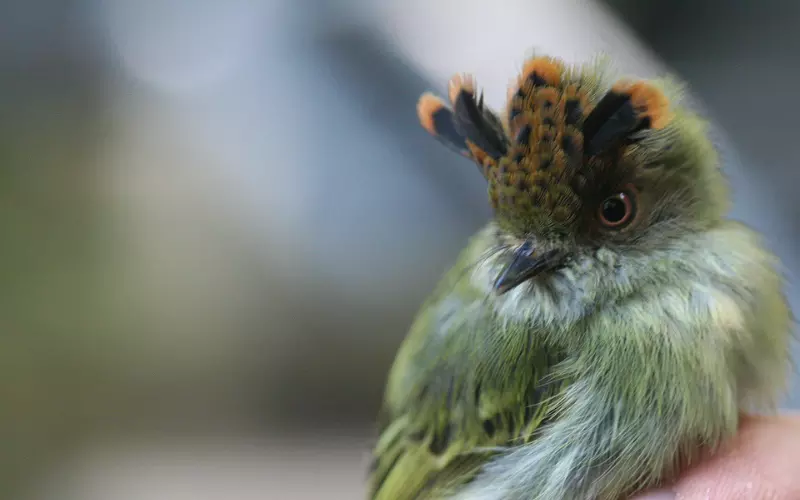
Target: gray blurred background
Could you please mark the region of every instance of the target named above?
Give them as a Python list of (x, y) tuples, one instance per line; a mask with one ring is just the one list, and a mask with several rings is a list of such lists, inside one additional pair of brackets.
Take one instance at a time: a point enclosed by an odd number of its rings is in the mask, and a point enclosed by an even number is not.
[[(388, 366), (418, 306), (470, 235), (489, 218), (483, 181), (472, 166), (430, 139), (415, 121), (416, 98), (427, 89), (442, 91), (454, 71), (473, 71), (495, 107), (504, 100), (506, 85), (533, 48), (578, 62), (607, 51), (622, 72), (650, 76), (672, 70), (682, 76), (715, 124), (737, 203), (733, 215), (762, 230), (792, 279), (797, 273), (800, 230), (796, 132), (800, 4), (783, 1), (662, 0), (650, 1), (509, 0), (489, 2), (442, 0), (1, 0), (0, 5), (0, 299), (0, 498), (39, 500), (360, 499), (373, 426)], [(784, 407), (800, 408), (800, 393), (795, 391)], [(800, 305), (793, 286), (789, 291), (794, 310)]]

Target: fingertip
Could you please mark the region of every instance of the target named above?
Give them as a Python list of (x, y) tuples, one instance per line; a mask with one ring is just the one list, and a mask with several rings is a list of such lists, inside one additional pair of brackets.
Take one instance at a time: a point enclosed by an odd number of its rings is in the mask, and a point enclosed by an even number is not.
[(703, 499), (708, 500), (759, 499), (800, 499), (800, 419), (796, 414), (777, 417), (748, 416), (743, 418), (738, 435), (715, 456), (684, 474), (674, 488), (676, 499), (685, 500)]

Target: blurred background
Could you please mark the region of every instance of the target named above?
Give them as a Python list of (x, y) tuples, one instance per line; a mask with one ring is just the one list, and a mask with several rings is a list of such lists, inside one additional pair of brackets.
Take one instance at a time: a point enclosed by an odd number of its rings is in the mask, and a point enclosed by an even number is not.
[[(0, 499), (37, 500), (360, 499), (374, 423), (389, 363), (418, 306), (471, 234), (489, 218), (484, 183), (473, 167), (429, 138), (416, 122), (415, 101), (424, 90), (444, 91), (447, 78), (456, 71), (474, 72), (493, 107), (504, 101), (506, 85), (533, 48), (580, 63), (602, 51), (612, 55), (620, 72), (648, 76), (677, 71), (713, 121), (737, 201), (733, 215), (763, 231), (792, 279), (798, 272), (800, 201), (796, 195), (800, 154), (792, 145), (800, 103), (795, 92), (800, 70), (794, 47), (800, 40), (800, 3), (784, 1), (663, 0), (655, 1), (499, 0), (491, 2), (432, 0), (1, 0), (0, 7)], [(800, 409), (800, 392), (794, 391), (783, 406)], [(796, 312), (800, 297), (791, 285), (788, 291)]]

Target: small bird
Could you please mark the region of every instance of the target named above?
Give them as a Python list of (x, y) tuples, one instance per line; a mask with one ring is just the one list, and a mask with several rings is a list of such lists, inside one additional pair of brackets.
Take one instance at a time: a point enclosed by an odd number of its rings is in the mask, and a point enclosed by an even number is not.
[(618, 500), (669, 480), (704, 453), (714, 451), (736, 432), (741, 412), (774, 412), (789, 375), (792, 318), (784, 296), (779, 263), (752, 229), (725, 217), (729, 204), (728, 189), (704, 120), (681, 102), (681, 87), (669, 79), (611, 79), (605, 61), (570, 66), (558, 58), (530, 56), (512, 87), (502, 117), (485, 105), (472, 76), (459, 74), (449, 82), (449, 103), (427, 92), (418, 102), (420, 124), (437, 139), (475, 163), (486, 180), (493, 219), (475, 235), (421, 309), (397, 355), (389, 375), (370, 475), (369, 499), (378, 500), (433, 499)]

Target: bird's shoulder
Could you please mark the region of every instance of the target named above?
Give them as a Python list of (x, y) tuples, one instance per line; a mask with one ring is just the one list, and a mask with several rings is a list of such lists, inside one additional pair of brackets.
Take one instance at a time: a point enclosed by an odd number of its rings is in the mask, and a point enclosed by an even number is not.
[(435, 497), (468, 481), (496, 453), (533, 440), (551, 412), (553, 397), (566, 386), (566, 381), (550, 379), (551, 369), (561, 358), (557, 352), (541, 343), (542, 334), (528, 325), (504, 321), (498, 317), (482, 289), (471, 282), (470, 269), (490, 249), (484, 232), (475, 237), (420, 310), (400, 350), (390, 373), (381, 419), (381, 435), (375, 448), (370, 476), (370, 497), (374, 499), (395, 499)]

